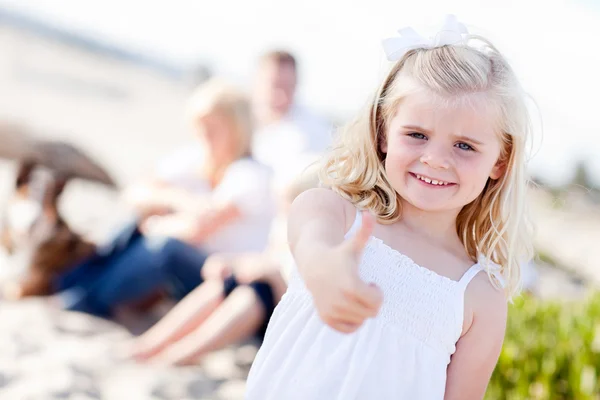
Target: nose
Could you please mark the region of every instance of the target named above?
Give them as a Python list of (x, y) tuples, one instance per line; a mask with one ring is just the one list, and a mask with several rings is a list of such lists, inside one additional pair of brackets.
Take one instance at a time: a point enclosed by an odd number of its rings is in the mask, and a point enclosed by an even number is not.
[(446, 170), (450, 168), (450, 157), (447, 151), (439, 146), (435, 146), (429, 145), (424, 151), (420, 159), (420, 162), (427, 165), (433, 169), (446, 169)]

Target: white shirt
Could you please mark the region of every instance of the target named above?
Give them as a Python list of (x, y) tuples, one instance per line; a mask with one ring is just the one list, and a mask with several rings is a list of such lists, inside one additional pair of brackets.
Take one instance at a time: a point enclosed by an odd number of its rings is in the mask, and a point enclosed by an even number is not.
[(271, 194), (271, 173), (269, 169), (252, 159), (248, 158), (237, 160), (228, 167), (221, 182), (212, 191), (207, 181), (199, 178), (196, 172), (202, 163), (203, 153), (201, 146), (197, 145), (189, 145), (169, 157), (159, 164), (156, 173), (158, 178), (196, 194), (210, 194), (215, 201), (221, 203), (232, 203), (236, 205), (242, 214), (240, 218), (223, 227), (214, 233), (203, 242), (201, 247), (209, 253), (217, 252), (236, 253), (262, 251), (266, 246), (275, 207)]
[(252, 152), (255, 159), (274, 170), (275, 187), (281, 187), (289, 183), (301, 173), (312, 163), (318, 160), (319, 156), (331, 145), (332, 135), (332, 127), (323, 120), (305, 109), (295, 105), (286, 116), (281, 120), (258, 129), (253, 138)]

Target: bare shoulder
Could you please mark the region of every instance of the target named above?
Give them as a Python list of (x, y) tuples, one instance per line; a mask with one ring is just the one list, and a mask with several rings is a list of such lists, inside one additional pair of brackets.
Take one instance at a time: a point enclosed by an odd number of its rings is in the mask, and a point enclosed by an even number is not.
[(351, 225), (354, 220), (356, 210), (352, 203), (342, 197), (331, 189), (323, 188), (312, 188), (300, 194), (293, 202), (291, 211), (291, 215), (312, 214), (328, 214), (337, 216), (345, 221), (345, 225), (349, 228), (348, 222)]
[(305, 191), (298, 195), (296, 199), (294, 200), (294, 204), (299, 203), (299, 204), (316, 205), (322, 205), (338, 207), (344, 207), (346, 204), (351, 206), (351, 203), (332, 190), (327, 188), (312, 188)]
[(486, 326), (487, 329), (496, 331), (503, 334), (505, 328), (508, 309), (508, 300), (504, 291), (494, 286), (490, 280), (486, 272), (482, 271), (476, 275), (467, 287), (465, 295), (465, 309), (467, 313), (465, 316), (465, 331), (468, 331), (474, 324)]

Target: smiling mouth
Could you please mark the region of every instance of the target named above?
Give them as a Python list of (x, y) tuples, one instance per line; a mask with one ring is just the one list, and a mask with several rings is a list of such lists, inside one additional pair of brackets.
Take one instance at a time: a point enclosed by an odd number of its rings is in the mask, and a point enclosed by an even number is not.
[(441, 187), (447, 187), (455, 185), (455, 183), (438, 180), (423, 176), (423, 175), (416, 174), (414, 173), (410, 173), (410, 175), (421, 182), (430, 186)]

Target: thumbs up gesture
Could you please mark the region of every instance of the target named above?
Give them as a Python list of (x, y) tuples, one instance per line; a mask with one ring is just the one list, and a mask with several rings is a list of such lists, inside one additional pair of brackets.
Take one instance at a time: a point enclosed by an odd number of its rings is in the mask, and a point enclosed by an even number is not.
[(332, 328), (344, 333), (351, 333), (357, 330), (367, 318), (375, 317), (380, 309), (383, 298), (381, 290), (373, 284), (369, 284), (361, 280), (359, 276), (359, 266), (363, 251), (369, 239), (373, 229), (374, 223), (373, 217), (367, 212), (362, 212), (362, 225), (354, 235), (335, 247), (319, 253), (312, 258), (312, 262), (320, 265), (312, 265), (310, 269), (316, 273), (306, 280), (307, 287), (312, 294), (315, 306), (321, 319)]

